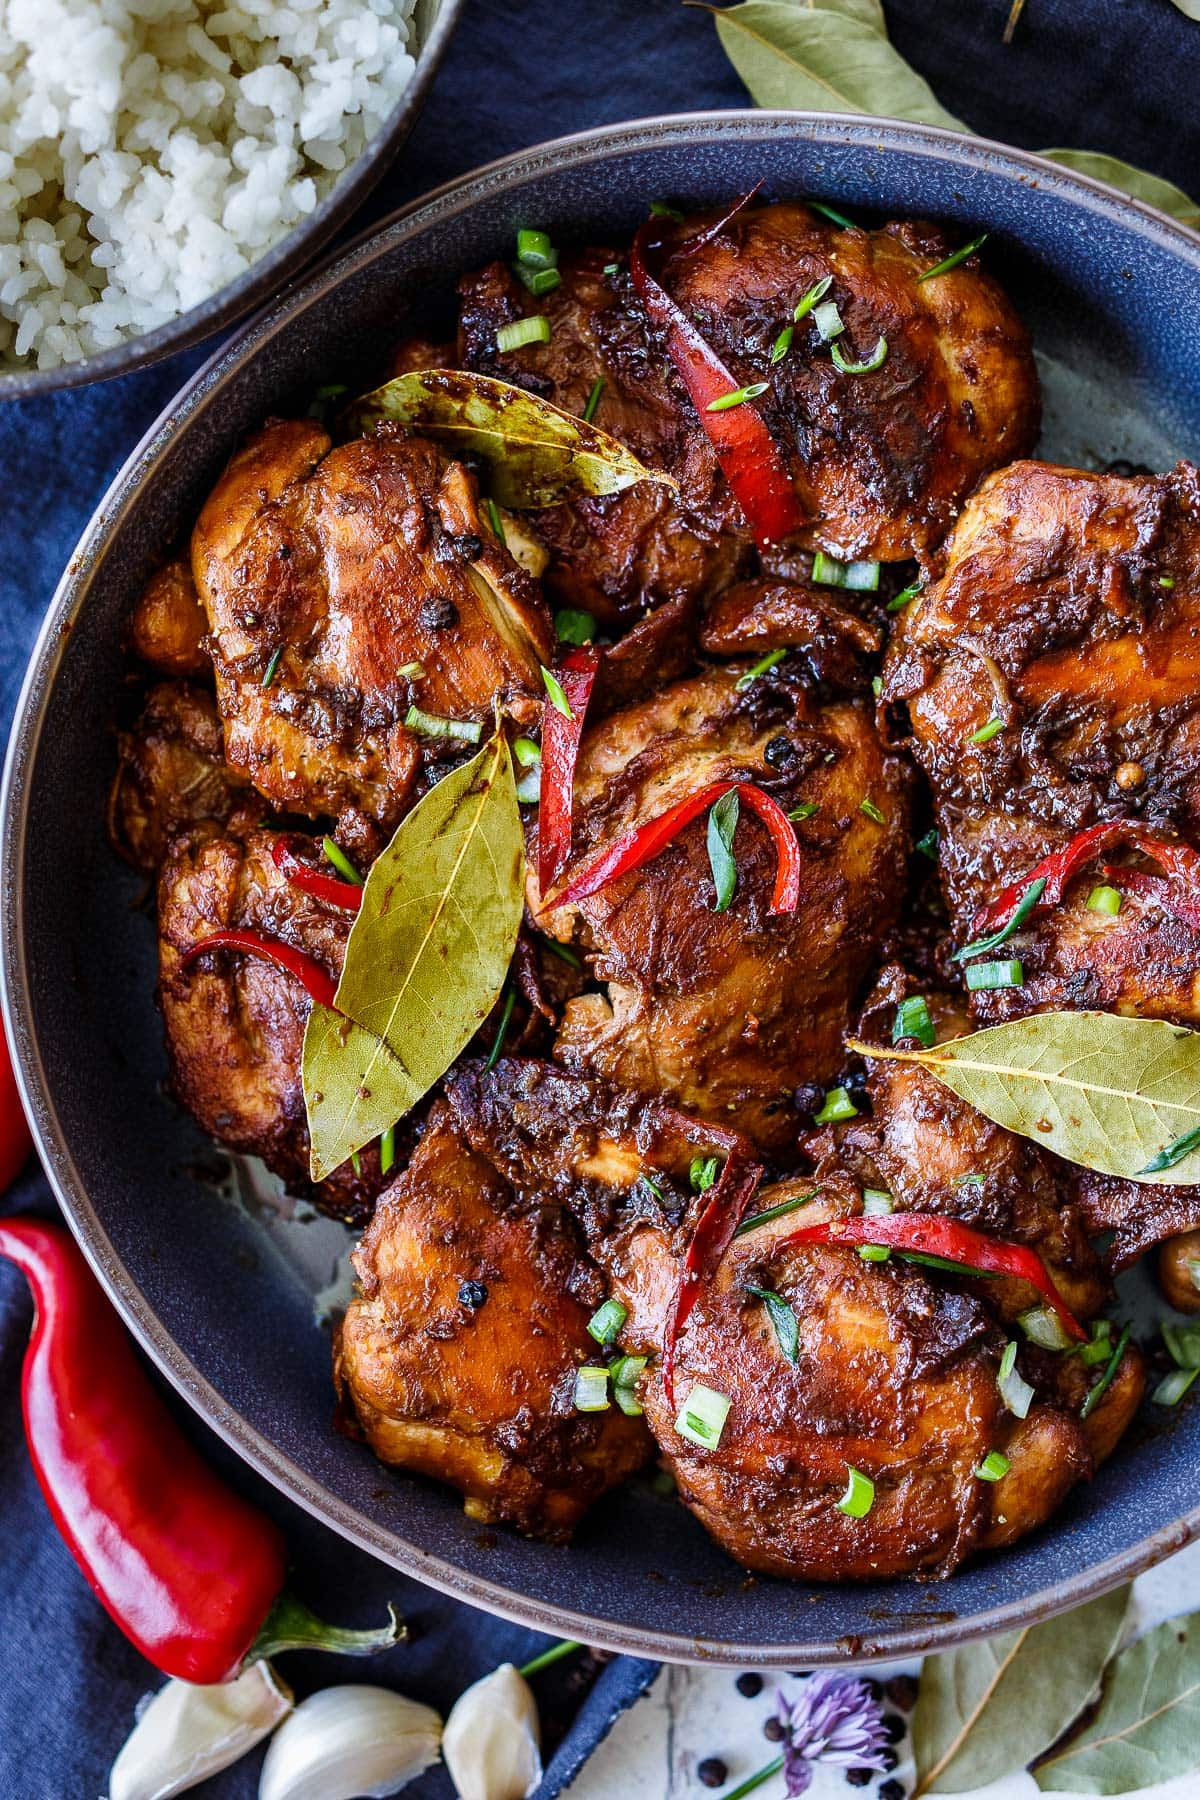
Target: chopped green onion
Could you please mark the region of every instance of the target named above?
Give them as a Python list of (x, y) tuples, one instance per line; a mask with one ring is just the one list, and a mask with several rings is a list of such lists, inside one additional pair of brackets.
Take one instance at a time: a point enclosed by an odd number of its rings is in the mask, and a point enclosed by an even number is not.
[(873, 694), (876, 699), (880, 699), (882, 692), (882, 677), (877, 675), (872, 678), (871, 686)]
[(1169, 590), (1174, 588), (1176, 584), (1174, 576), (1163, 576), (1158, 579), (1158, 585), (1163, 588)]
[(515, 987), (509, 983), (507, 990), (495, 1039), (485, 1065), (485, 1072), (492, 1070), (500, 1058), (505, 1037), (510, 1023), (515, 1001)]
[(880, 566), (879, 562), (859, 561), (844, 562), (827, 555), (819, 550), (813, 555), (812, 580), (817, 584), (857, 591), (875, 591), (879, 586)]
[(999, 1451), (991, 1451), (976, 1469), (975, 1474), (979, 1479), (989, 1482), (999, 1482), (1009, 1471), (1011, 1462)]
[(486, 504), (490, 523), (493, 533), (501, 545), (507, 547), (507, 539), (500, 511), (494, 499), (488, 497)]
[(408, 680), (413, 681), (423, 679), (425, 675), (424, 665), (418, 661), (412, 661), (400, 666), (398, 670), (398, 675)]
[(1073, 1344), (1056, 1312), (1048, 1306), (1039, 1305), (1019, 1314), (1016, 1321), (1027, 1339), (1042, 1348), (1057, 1351), (1068, 1349)]
[(582, 957), (569, 945), (547, 934), (538, 934), (541, 947), (575, 969), (581, 969), (583, 965)]
[(778, 665), (787, 655), (786, 648), (778, 648), (769, 652), (742, 674), (735, 683), (735, 690), (742, 693), (759, 677)]
[(322, 839), (322, 851), (325, 857), (346, 881), (357, 886), (363, 886), (363, 880), (353, 864), (337, 844), (333, 838), (327, 836)]
[(1200, 1126), (1182, 1135), (1152, 1158), (1139, 1173), (1148, 1174), (1174, 1166), (1200, 1146)]
[(546, 691), (555, 709), (567, 719), (575, 717), (560, 683), (553, 673), (542, 665), (541, 672)]
[(862, 1261), (872, 1263), (883, 1263), (890, 1260), (891, 1252), (890, 1248), (886, 1246), (865, 1244), (858, 1247), (858, 1255)]
[(602, 273), (605, 275), (611, 275), (619, 273), (620, 269), (619, 262), (613, 262), (603, 266)]
[(445, 718), (427, 713), (412, 704), (405, 715), (404, 723), (407, 728), (427, 737), (450, 739), (476, 744), (482, 737), (483, 728), (482, 723)]
[(551, 336), (550, 320), (544, 315), (534, 315), (506, 324), (498, 329), (496, 335), (496, 347), (501, 352), (512, 352), (532, 343), (549, 343)]
[(624, 1415), (631, 1417), (639, 1417), (643, 1415), (644, 1410), (637, 1397), (636, 1388), (624, 1386), (614, 1386), (613, 1393), (619, 1408)]
[(395, 1125), (388, 1127), (381, 1135), (379, 1142), (379, 1151), (380, 1171), (382, 1175), (388, 1174), (394, 1165), (395, 1157)]
[(337, 398), (348, 392), (348, 384), (335, 382), (322, 385), (315, 392), (315, 398), (319, 401), (326, 401)]
[(757, 398), (766, 391), (769, 384), (763, 380), (731, 390), (708, 403), (706, 410), (710, 412), (724, 411)]
[(966, 742), (976, 745), (984, 745), (1004, 730), (1004, 720), (994, 714), (984, 724), (968, 735)]
[(650, 1191), (657, 1200), (665, 1203), (666, 1197), (658, 1183), (646, 1173), (642, 1172), (638, 1178)]
[(563, 609), (555, 615), (555, 630), (560, 641), (576, 646), (581, 646), (591, 641), (596, 632), (596, 620), (589, 611), (578, 609)]
[(685, 213), (665, 202), (657, 200), (650, 202), (649, 209), (653, 217), (668, 218), (677, 223), (683, 223)]
[(1200, 1368), (1200, 1326), (1182, 1326), (1171, 1321), (1163, 1321), (1162, 1332), (1164, 1345), (1177, 1365), (1184, 1368)]
[(932, 1047), (936, 1041), (936, 1031), (930, 1015), (927, 1002), (924, 996), (912, 996), (904, 1000), (898, 1005), (893, 1026), (893, 1045), (906, 1037), (915, 1037), (927, 1048)]
[(1085, 1366), (1091, 1366), (1107, 1360), (1111, 1353), (1111, 1322), (1106, 1317), (1092, 1322), (1089, 1342), (1077, 1348), (1077, 1353)]
[(536, 298), (555, 290), (561, 284), (562, 276), (557, 268), (532, 269), (519, 264), (516, 272), (524, 285)]
[(826, 1091), (823, 1104), (814, 1121), (818, 1125), (843, 1121), (858, 1116), (858, 1111), (844, 1086), (838, 1086)]
[(769, 359), (772, 366), (778, 364), (787, 354), (791, 346), (794, 334), (794, 325), (789, 323), (781, 329), (774, 342), (771, 350)]
[(966, 1186), (972, 1186), (983, 1189), (985, 1182), (985, 1178), (977, 1172), (971, 1172), (953, 1177), (952, 1186), (959, 1188)]
[(882, 811), (874, 801), (867, 796), (860, 803), (859, 810), (872, 821), (880, 825), (885, 824), (885, 816)]
[(897, 613), (901, 611), (914, 601), (923, 590), (924, 584), (923, 580), (917, 580), (906, 587), (888, 601), (886, 609), (888, 613)]
[(643, 1409), (637, 1396), (637, 1383), (649, 1360), (645, 1355), (630, 1355), (617, 1358), (608, 1368), (613, 1385), (613, 1394), (621, 1411), (628, 1416), (635, 1417), (643, 1415)]
[(867, 359), (857, 362), (847, 360), (836, 342), (831, 346), (831, 358), (834, 365), (842, 374), (857, 376), (873, 372), (880, 368), (886, 359), (888, 352), (888, 343), (886, 337), (881, 334), (873, 351)]
[[(1039, 902), (1046, 884), (1045, 878), (1038, 878), (1027, 886), (1012, 916), (1007, 923), (996, 931), (980, 939), (973, 941), (954, 953), (952, 960), (958, 962), (972, 956), (989, 952), (1000, 947), (1022, 926)], [(968, 971), (968, 985), (970, 985), (970, 971)]]
[(836, 302), (826, 301), (814, 309), (812, 317), (820, 338), (826, 342), (830, 342), (845, 331), (845, 327)]
[(261, 685), (263, 689), (269, 688), (272, 684), (277, 673), (284, 650), (284, 646), (276, 646), (270, 657), (262, 678)]
[(1022, 986), (1024, 979), (1023, 968), (1019, 959), (1012, 958), (973, 964), (966, 969), (966, 985), (970, 991), (980, 991)]
[(852, 1466), (847, 1464), (848, 1484), (842, 1497), (837, 1503), (837, 1509), (850, 1518), (859, 1519), (866, 1517), (871, 1510), (875, 1496), (875, 1484), (870, 1478)]
[(675, 1421), (675, 1430), (679, 1435), (704, 1448), (715, 1448), (719, 1445), (731, 1403), (727, 1396), (702, 1384), (696, 1384), (692, 1388)]
[(692, 1159), (689, 1169), (689, 1183), (694, 1192), (703, 1193), (712, 1188), (716, 1181), (719, 1167), (718, 1159), (715, 1155), (707, 1157), (699, 1156)]
[(936, 862), (938, 857), (938, 833), (936, 829), (931, 829), (916, 841), (914, 848), (919, 853)]
[(1200, 1368), (1176, 1368), (1168, 1373), (1156, 1387), (1150, 1397), (1153, 1403), (1162, 1406), (1174, 1406), (1183, 1398), (1200, 1373)]
[(948, 272), (958, 266), (979, 249), (987, 239), (989, 233), (983, 232), (933, 267), (917, 277), (917, 285)]
[(733, 1236), (738, 1237), (799, 1209), (818, 1197), (819, 1190), (811, 1190), (744, 1219), (737, 1228)]
[(867, 1187), (863, 1189), (863, 1214), (868, 1215), (891, 1215), (894, 1211), (894, 1202), (892, 1194), (885, 1190)]
[(520, 736), (513, 742), (513, 752), (518, 765), (524, 769), (535, 766), (540, 763), (541, 757), (540, 746), (533, 740), (526, 736)]
[(1034, 1390), (1018, 1373), (1015, 1366), (1018, 1346), (1015, 1340), (1010, 1340), (1006, 1345), (998, 1369), (997, 1382), (1001, 1398), (1009, 1411), (1019, 1418), (1026, 1418), (1034, 1396)]
[(522, 228), (517, 231), (516, 237), (518, 261), (533, 268), (544, 269), (554, 267), (557, 262), (557, 253), (548, 234), (539, 230)]
[(844, 229), (857, 229), (853, 221), (837, 210), (825, 203), (807, 199), (805, 203), (809, 209), (827, 218), (835, 224)]
[(582, 414), (582, 418), (585, 423), (591, 423), (595, 416), (606, 384), (602, 376), (596, 380), (591, 389)]
[(361, 1178), (362, 1174), (362, 1166), (360, 1152), (355, 1149), (351, 1154), (350, 1159), (351, 1165), (355, 1176)]
[(575, 1409), (580, 1412), (596, 1412), (609, 1409), (610, 1403), (608, 1395), (608, 1372), (606, 1368), (591, 1366), (582, 1366), (576, 1372), (573, 1401)]
[(795, 808), (788, 811), (787, 816), (790, 821), (801, 821), (813, 817), (819, 810), (819, 803), (811, 802), (799, 803)]
[(986, 1279), (998, 1279), (998, 1272), (984, 1270), (972, 1265), (926, 1253), (913, 1251), (899, 1251), (899, 1256), (906, 1262), (963, 1277)]
[(540, 765), (536, 765), (523, 773), (515, 786), (516, 797), (520, 805), (540, 805), (541, 773)]
[(748, 1284), (746, 1291), (763, 1301), (773, 1327), (778, 1345), (782, 1355), (788, 1363), (795, 1365), (798, 1355), (799, 1333), (798, 1320), (793, 1309), (783, 1296), (774, 1291)]
[(1114, 1378), (1131, 1336), (1131, 1327), (1126, 1325), (1119, 1337), (1111, 1358), (1100, 1379), (1087, 1395), (1080, 1410), (1080, 1418), (1085, 1421), (1097, 1407)]
[(1086, 903), (1088, 909), (1107, 916), (1117, 916), (1120, 912), (1122, 897), (1118, 889), (1110, 885), (1098, 885), (1091, 890)]
[(795, 307), (793, 313), (793, 320), (798, 323), (813, 310), (829, 290), (834, 279), (831, 274), (820, 279), (810, 287)]
[(618, 1300), (609, 1297), (597, 1310), (589, 1320), (586, 1328), (590, 1336), (603, 1347), (615, 1341), (625, 1323), (628, 1316), (628, 1309)]
[(727, 791), (710, 809), (707, 825), (707, 847), (715, 894), (714, 911), (721, 912), (727, 910), (735, 895), (737, 884), (737, 864), (732, 850), (739, 816), (738, 791), (734, 788)]

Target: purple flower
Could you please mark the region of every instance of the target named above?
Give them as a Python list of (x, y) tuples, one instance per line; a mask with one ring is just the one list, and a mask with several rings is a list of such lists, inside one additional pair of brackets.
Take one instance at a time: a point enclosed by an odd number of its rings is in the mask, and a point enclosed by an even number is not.
[(880, 1703), (873, 1697), (865, 1681), (826, 1670), (807, 1680), (793, 1703), (779, 1690), (777, 1712), (785, 1734), (783, 1742), (784, 1770), (788, 1800), (804, 1794), (812, 1783), (812, 1764), (818, 1762), (883, 1771), (888, 1738), (883, 1728)]

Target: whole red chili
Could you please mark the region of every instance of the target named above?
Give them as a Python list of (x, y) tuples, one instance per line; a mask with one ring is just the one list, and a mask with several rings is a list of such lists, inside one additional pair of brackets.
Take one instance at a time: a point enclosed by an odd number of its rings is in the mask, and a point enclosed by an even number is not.
[(393, 1611), (388, 1626), (377, 1632), (345, 1632), (325, 1626), (283, 1590), (287, 1549), (277, 1528), (219, 1480), (185, 1438), (137, 1360), (130, 1339), (66, 1228), (36, 1218), (0, 1219), (0, 1252), (24, 1272), (33, 1292), (37, 1313), (23, 1368), (22, 1395), (26, 1437), (35, 1472), (56, 1525), (98, 1599), (135, 1646), (163, 1673), (203, 1685), (231, 1679), (247, 1661), (302, 1643), (356, 1655), (388, 1647), (402, 1630)]
[(674, 1367), (677, 1342), (707, 1280), (715, 1273), (762, 1178), (763, 1167), (747, 1160), (740, 1146), (731, 1150), (693, 1231), (684, 1256), (681, 1273), (665, 1328), (662, 1356), (664, 1394), (669, 1408), (674, 1409)]
[(297, 857), (287, 837), (276, 838), (272, 851), (272, 859), (291, 885), (328, 904), (357, 912), (361, 907), (364, 890), (362, 886), (330, 876), (306, 864)]
[(0, 1191), (8, 1187), (18, 1174), (31, 1153), (32, 1139), (19, 1094), (4, 1033), (0, 1027)]
[(1200, 923), (1200, 855), (1185, 843), (1163, 839), (1133, 820), (1115, 820), (1099, 823), (1079, 833), (1064, 846), (1043, 859), (1016, 882), (1010, 884), (976, 914), (972, 927), (977, 933), (1002, 928), (1008, 924), (1031, 883), (1042, 879), (1046, 883), (1030, 916), (1036, 916), (1060, 904), (1068, 884), (1091, 858), (1119, 843), (1127, 843), (1160, 863), (1170, 879), (1156, 878), (1160, 884), (1151, 891), (1137, 871), (1111, 870), (1114, 878), (1124, 881), (1130, 890), (1148, 893), (1187, 924)]
[(209, 934), (189, 947), (182, 955), (181, 966), (186, 968), (204, 953), (216, 950), (233, 950), (270, 962), (299, 980), (315, 1003), (330, 1007), (334, 1005), (337, 983), (315, 958), (279, 940), (250, 929), (220, 929)]
[(571, 711), (567, 718), (548, 696), (544, 704), (541, 753), (542, 768), (538, 820), (538, 878), (541, 895), (547, 895), (570, 856), (573, 821), (573, 785), (584, 721), (599, 666), (599, 651), (595, 646), (585, 645), (570, 651), (558, 673), (560, 684)]

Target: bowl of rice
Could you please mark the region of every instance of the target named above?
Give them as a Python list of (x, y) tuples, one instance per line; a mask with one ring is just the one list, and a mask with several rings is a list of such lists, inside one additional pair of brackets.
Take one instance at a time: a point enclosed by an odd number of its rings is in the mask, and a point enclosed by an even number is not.
[(183, 348), (233, 322), (311, 258), (369, 191), (408, 134), (453, 29), (460, 0), (76, 0), (5, 0), (0, 9), (0, 399), (117, 376)]

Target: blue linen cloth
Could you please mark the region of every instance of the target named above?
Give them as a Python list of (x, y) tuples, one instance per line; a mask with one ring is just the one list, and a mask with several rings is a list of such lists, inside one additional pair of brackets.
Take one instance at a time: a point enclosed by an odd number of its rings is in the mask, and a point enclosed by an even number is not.
[[(551, 136), (625, 118), (747, 104), (744, 89), (722, 54), (707, 15), (667, 0), (471, 0), (408, 147), (352, 229), (480, 162)], [(1000, 41), (1011, 0), (930, 6), (927, 0), (885, 0), (893, 39), (951, 109), (984, 134), (1032, 148), (1067, 145), (1118, 154), (1194, 190), (1200, 187), (1200, 124), (1191, 97), (1200, 57), (1200, 29), (1166, 0), (1028, 0), (1012, 46)], [(46, 1513), (20, 1439), (19, 1371), (31, 1317), (27, 1291), (10, 1266), (0, 1267), (0, 1800), (97, 1800), (140, 1696), (158, 1679), (93, 1601)], [(5, 502), (0, 521), (0, 715), (6, 731), (37, 625), (78, 534), (124, 457), (211, 345), (127, 378), (0, 410), (0, 452)], [(279, 1520), (291, 1544), (303, 1597), (319, 1611), (346, 1623), (371, 1623), (393, 1599), (408, 1619), (413, 1641), (366, 1665), (293, 1654), (283, 1668), (299, 1691), (347, 1679), (378, 1679), (446, 1710), (461, 1687), (503, 1660), (525, 1661), (545, 1644), (532, 1633), (480, 1614), (395, 1574), (341, 1541), (274, 1493), (186, 1414), (183, 1423), (228, 1478)], [(622, 1657), (603, 1665), (562, 1663), (536, 1678), (552, 1753), (539, 1800), (559, 1794), (619, 1712), (649, 1683), (655, 1665)], [(253, 1756), (196, 1791), (220, 1800), (251, 1800), (260, 1759)], [(32, 1168), (3, 1202), (3, 1211), (54, 1209), (41, 1174)], [(416, 1800), (447, 1800), (451, 1784), (439, 1768), (406, 1790)]]

